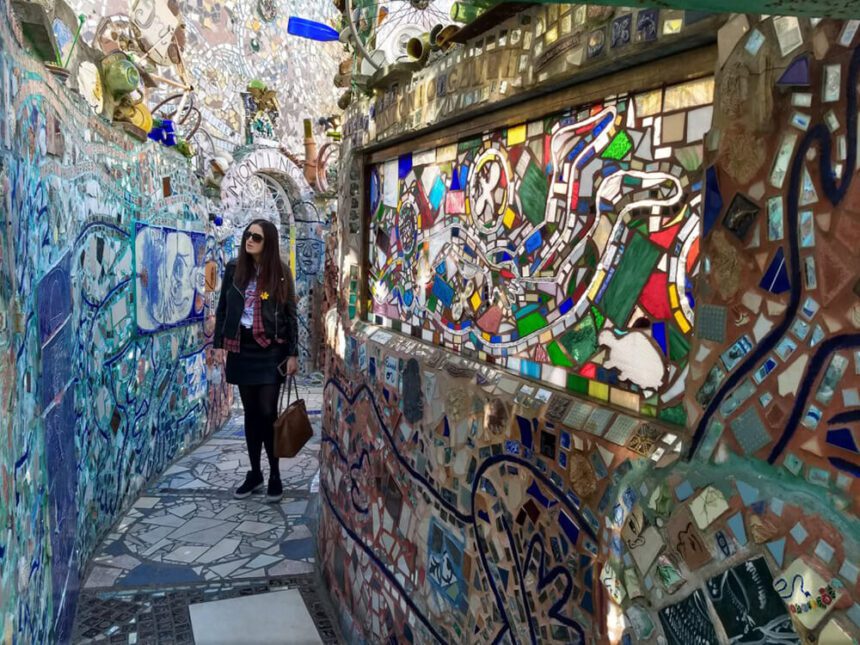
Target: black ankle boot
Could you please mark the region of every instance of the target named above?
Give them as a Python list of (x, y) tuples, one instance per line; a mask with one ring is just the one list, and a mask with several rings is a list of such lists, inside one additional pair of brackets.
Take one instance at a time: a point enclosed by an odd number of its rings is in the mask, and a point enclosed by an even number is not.
[(269, 503), (277, 503), (283, 498), (283, 488), (281, 480), (279, 476), (270, 476), (267, 489), (266, 500)]
[(235, 490), (234, 494), (234, 498), (239, 499), (243, 499), (262, 489), (264, 485), (264, 480), (262, 472), (249, 471), (246, 476), (244, 483)]

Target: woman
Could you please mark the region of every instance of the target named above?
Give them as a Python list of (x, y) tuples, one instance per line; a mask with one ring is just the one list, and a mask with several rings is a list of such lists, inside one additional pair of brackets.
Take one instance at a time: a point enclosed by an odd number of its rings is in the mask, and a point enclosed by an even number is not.
[(236, 499), (246, 498), (263, 487), (264, 479), (261, 467), (261, 449), (264, 445), (269, 463), (269, 476), (266, 501), (274, 503), (282, 499), (283, 491), (274, 444), (273, 426), (278, 414), (278, 395), (285, 376), (297, 374), (297, 320), (294, 283), (288, 267), (281, 261), (277, 228), (267, 220), (255, 220), (244, 230), (239, 257), (227, 264), (217, 309), (214, 348), (227, 349), (226, 378), (228, 383), (238, 385), (244, 410), (245, 434), (251, 469), (244, 482), (233, 494)]

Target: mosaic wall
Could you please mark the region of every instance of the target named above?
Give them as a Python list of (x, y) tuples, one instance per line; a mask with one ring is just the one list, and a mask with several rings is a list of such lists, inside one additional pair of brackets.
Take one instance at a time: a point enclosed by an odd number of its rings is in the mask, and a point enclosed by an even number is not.
[[(326, 23), (336, 15), (333, 3), (323, 2), (237, 0), (225, 3), (213, 0), (179, 3), (185, 25), (186, 43), (184, 57), (187, 73), (193, 80), (195, 98), (203, 116), (204, 129), (216, 139), (216, 145), (228, 152), (245, 142), (243, 99), (241, 95), (251, 80), (258, 79), (276, 93), (282, 112), (275, 138), (291, 150), (301, 150), (304, 140), (302, 118), (332, 115), (336, 112), (337, 89), (331, 84), (343, 46), (302, 39), (288, 34), (287, 24), (291, 15)], [(69, 4), (88, 17), (82, 37), (89, 43), (102, 16), (129, 13), (129, 3), (125, 0), (78, 0)], [(145, 7), (167, 4), (160, 1), (144, 2)]]
[(686, 417), (680, 402), (684, 390), (693, 317), (692, 281), (698, 269), (703, 138), (712, 121), (713, 79), (707, 78), (627, 97), (622, 96), (436, 149), (408, 154), (371, 169), (369, 239), (374, 322), (485, 360), (546, 383), (683, 425)]
[[(0, 632), (5, 642), (69, 642), (81, 572), (100, 537), (146, 481), (223, 419), (231, 401), (220, 386), (221, 367), (207, 362), (203, 319), (214, 294), (207, 293), (204, 263), (223, 264), (223, 253), (205, 233), (206, 213), (198, 185), (183, 157), (133, 142), (93, 115), (83, 99), (62, 87), (41, 64), (20, 54), (20, 40), (5, 2), (0, 2), (4, 17), (0, 24), (0, 211), (0, 383), (2, 432), (0, 510), (5, 523), (0, 539)], [(169, 238), (163, 253), (135, 254), (135, 241), (145, 231)]]
[[(801, 643), (853, 644), (860, 629), (860, 523), (857, 516), (860, 290), (857, 170), (858, 22), (728, 16), (715, 51), (714, 117), (703, 143), (703, 177), (686, 201), (698, 197), (700, 272), (683, 294), (697, 305), (689, 343), (683, 426), (637, 415), (491, 365), (492, 351), (454, 353), (440, 346), (445, 331), (392, 291), (370, 304), (389, 327), (358, 321), (361, 244), (378, 245), (377, 237), (355, 241), (361, 208), (354, 198), (361, 174), (342, 172), (338, 251), (331, 262), (339, 283), (340, 300), (327, 317), (328, 351), (322, 481), (321, 559), (345, 627), (355, 642), (444, 642)], [(507, 131), (496, 131), (445, 159), (395, 167), (387, 207), (384, 165), (378, 188), (389, 235), (383, 246), (408, 278), (422, 252), (432, 259), (444, 250), (422, 237), (433, 186), (422, 183), (424, 173), (436, 167), (444, 189), (443, 215), (460, 159), (477, 161), (485, 140), (508, 153)], [(452, 261), (430, 263), (421, 277), (458, 278), (450, 303), (472, 295), (463, 271), (479, 257), (480, 219), (451, 232)], [(499, 198), (461, 184), (464, 201), (497, 204)], [(650, 238), (650, 211), (621, 232)], [(420, 214), (403, 234), (398, 216), (411, 198)], [(659, 317), (637, 302), (651, 325), (631, 329), (650, 336)], [(664, 112), (652, 129), (679, 129)], [(414, 326), (433, 331), (432, 343), (413, 337)], [(463, 319), (479, 319), (467, 301), (462, 308)], [(551, 134), (556, 117), (531, 136)], [(507, 178), (524, 178), (513, 159)], [(638, 351), (619, 355), (637, 368)], [(545, 20), (550, 9), (540, 7), (528, 14)], [(488, 67), (494, 53), (475, 54)], [(601, 168), (624, 161), (599, 159)], [(372, 116), (354, 111), (351, 122)]]

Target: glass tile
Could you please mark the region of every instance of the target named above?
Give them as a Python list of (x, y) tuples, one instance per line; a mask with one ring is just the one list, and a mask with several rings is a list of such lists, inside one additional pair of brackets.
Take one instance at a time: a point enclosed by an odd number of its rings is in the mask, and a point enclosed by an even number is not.
[(712, 103), (714, 96), (714, 81), (713, 77), (708, 77), (681, 84), (667, 87), (665, 91), (664, 102), (664, 110), (668, 112)]

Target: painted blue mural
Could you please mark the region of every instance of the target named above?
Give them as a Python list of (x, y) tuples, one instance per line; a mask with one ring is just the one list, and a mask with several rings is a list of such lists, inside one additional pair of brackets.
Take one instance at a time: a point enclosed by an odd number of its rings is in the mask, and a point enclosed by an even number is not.
[(203, 232), (182, 231), (164, 227), (154, 227), (137, 221), (135, 229), (136, 320), (139, 332), (150, 333), (173, 327), (202, 321), (204, 317), (204, 282), (203, 269), (206, 241)]

